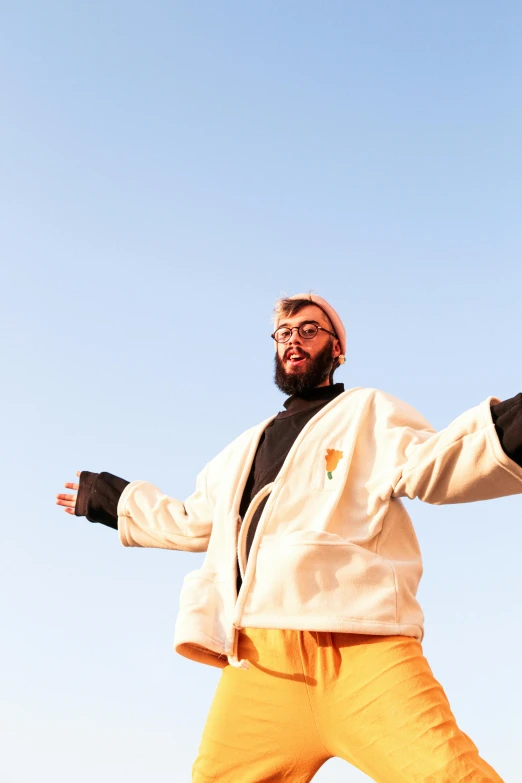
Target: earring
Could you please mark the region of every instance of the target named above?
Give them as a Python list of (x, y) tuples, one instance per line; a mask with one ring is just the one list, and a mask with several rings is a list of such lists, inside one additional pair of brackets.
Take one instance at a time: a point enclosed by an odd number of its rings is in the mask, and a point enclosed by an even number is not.
[(345, 356), (341, 354), (340, 356), (339, 354), (338, 361), (340, 365), (341, 365), (345, 363)]

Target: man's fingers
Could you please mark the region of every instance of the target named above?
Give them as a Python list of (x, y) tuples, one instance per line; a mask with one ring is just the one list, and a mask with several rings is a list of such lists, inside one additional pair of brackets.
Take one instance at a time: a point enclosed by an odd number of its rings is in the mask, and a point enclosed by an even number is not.
[[(77, 499), (77, 495), (62, 493), (56, 494), (56, 504), (62, 506), (67, 513), (75, 514), (75, 508)], [(71, 482), (67, 482), (64, 484), (65, 488), (77, 491), (79, 490), (79, 483)], [(80, 476), (81, 471), (76, 471), (76, 475)]]
[(59, 505), (66, 506), (72, 508), (74, 508), (76, 504), (76, 500), (75, 496), (64, 494), (58, 494), (56, 502)]

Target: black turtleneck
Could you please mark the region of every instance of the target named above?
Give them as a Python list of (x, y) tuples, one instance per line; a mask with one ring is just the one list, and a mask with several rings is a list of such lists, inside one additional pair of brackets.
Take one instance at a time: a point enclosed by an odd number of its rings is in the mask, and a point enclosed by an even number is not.
[[(304, 427), (316, 413), (344, 391), (344, 386), (341, 382), (332, 385), (310, 389), (291, 396), (284, 402), (284, 408), (267, 427), (261, 437), (243, 494), (239, 514), (243, 517), (254, 496), (265, 486), (275, 480), (293, 444)], [(258, 507), (249, 526), (247, 537), (247, 558), (255, 534), (260, 517), (266, 502), (267, 498)]]

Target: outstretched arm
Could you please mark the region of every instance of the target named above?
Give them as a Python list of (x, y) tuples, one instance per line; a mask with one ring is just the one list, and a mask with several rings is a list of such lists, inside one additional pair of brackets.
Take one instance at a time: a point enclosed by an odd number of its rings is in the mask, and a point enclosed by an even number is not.
[[(440, 432), (436, 432), (417, 411), (399, 400), (380, 394), (376, 408), (376, 439), (380, 446), (389, 471), (387, 479), (390, 496), (416, 498), (435, 504), (469, 502), (522, 493), (522, 467), (507, 453), (506, 432), (499, 432), (498, 427), (503, 408), (495, 424), (495, 407), (505, 405), (495, 398), (490, 398), (461, 415)], [(516, 457), (519, 453), (522, 431), (519, 427), (519, 448), (512, 448), (511, 453)], [(511, 400), (505, 407), (512, 411)], [(515, 442), (514, 430), (509, 428), (510, 432)]]
[(206, 468), (197, 479), (196, 491), (183, 503), (166, 495), (149, 482), (142, 481), (128, 482), (107, 472), (93, 473), (88, 471), (76, 472), (80, 479), (79, 483), (66, 483), (64, 487), (78, 491), (78, 495), (62, 494), (57, 495), (57, 504), (62, 505), (67, 513), (86, 517), (92, 522), (97, 522), (118, 529), (121, 543), (125, 546), (155, 547), (191, 551), (206, 551), (212, 527), (212, 502), (207, 493)]

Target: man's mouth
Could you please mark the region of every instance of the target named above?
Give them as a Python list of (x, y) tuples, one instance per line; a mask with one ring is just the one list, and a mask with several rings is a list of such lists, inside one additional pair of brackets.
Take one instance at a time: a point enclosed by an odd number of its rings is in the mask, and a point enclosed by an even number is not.
[(286, 363), (293, 367), (297, 367), (302, 365), (306, 360), (308, 355), (303, 352), (290, 350), (286, 355), (285, 359)]

